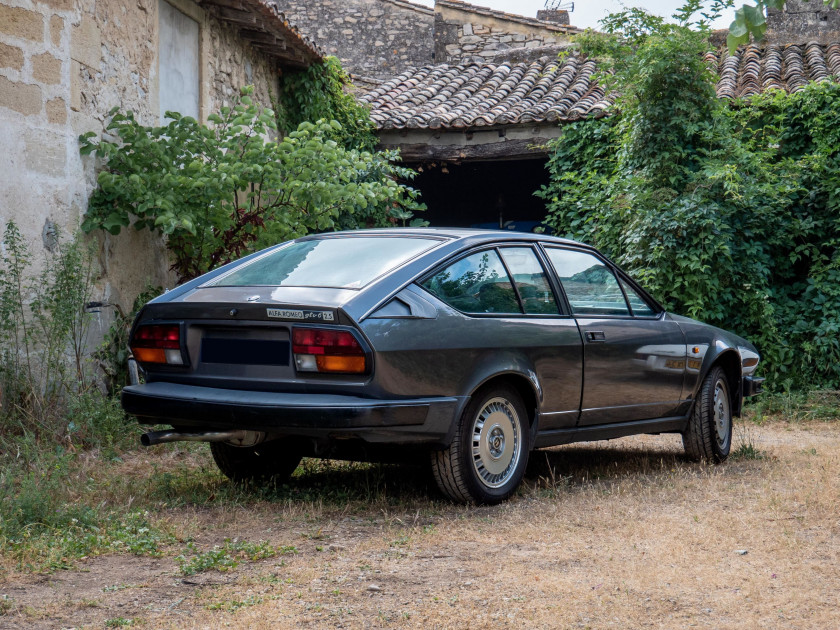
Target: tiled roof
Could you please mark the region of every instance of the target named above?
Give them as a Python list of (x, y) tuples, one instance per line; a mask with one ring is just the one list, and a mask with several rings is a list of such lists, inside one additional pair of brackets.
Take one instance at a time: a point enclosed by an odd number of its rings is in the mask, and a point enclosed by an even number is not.
[(609, 104), (604, 97), (604, 91), (591, 80), (596, 63), (572, 56), (561, 63), (555, 58), (544, 58), (528, 63), (477, 64), (455, 65), (442, 64), (410, 70), (384, 83), (359, 99), (372, 106), (371, 117), (380, 129), (411, 128), (460, 128), (576, 120), (603, 111)]
[[(545, 57), (533, 62), (453, 65), (442, 64), (413, 69), (386, 81), (359, 99), (371, 106), (371, 117), (379, 129), (464, 129), (474, 127), (536, 123), (570, 122), (589, 116), (603, 115), (612, 102), (591, 78), (596, 67), (593, 61), (571, 56), (561, 64), (555, 57)], [(753, 45), (742, 48), (733, 56), (728, 56), (725, 50), (708, 54), (706, 59), (718, 73), (717, 93), (720, 98), (742, 98), (773, 88), (794, 92), (802, 88), (807, 82), (840, 78), (840, 43), (825, 45), (813, 44), (760, 47)]]
[(764, 47), (749, 45), (738, 50), (735, 55), (729, 56), (725, 50), (709, 53), (705, 57), (718, 76), (717, 93), (719, 97), (732, 99), (752, 96), (769, 89), (783, 89), (790, 93), (798, 90), (811, 81), (820, 81), (832, 78), (840, 80), (840, 42), (824, 45), (811, 43), (800, 45), (771, 45)]

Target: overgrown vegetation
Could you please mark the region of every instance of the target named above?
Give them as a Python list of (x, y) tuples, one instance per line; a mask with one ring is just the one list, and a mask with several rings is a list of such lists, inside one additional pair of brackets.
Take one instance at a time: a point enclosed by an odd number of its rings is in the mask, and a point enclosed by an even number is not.
[(393, 155), (344, 147), (332, 137), (343, 130), (338, 120), (302, 121), (295, 130), (278, 140), (274, 112), (252, 101), (253, 87), (246, 87), (233, 107), (224, 107), (210, 118), (210, 125), (199, 124), (195, 119), (168, 111), (172, 121), (162, 128), (139, 125), (132, 113), (113, 113), (107, 131), (118, 139), (96, 141), (93, 132), (80, 137), (82, 154), (94, 154), (105, 163), (81, 228), (88, 232), (101, 228), (117, 235), (123, 228), (147, 229), (164, 234), (180, 281), (185, 281), (260, 248), (311, 233), (358, 226), (389, 226), (411, 219), (413, 211), (422, 209), (414, 190), (396, 182), (397, 178), (410, 179), (414, 172), (392, 164)]
[(373, 152), (378, 142), (374, 124), (370, 119), (368, 110), (357, 101), (352, 93), (353, 87), (347, 74), (336, 57), (328, 56), (321, 64), (314, 64), (303, 70), (285, 72), (281, 78), (277, 112), (278, 125), (281, 130), (288, 131), (294, 130), (303, 122), (321, 120), (335, 120), (341, 126), (331, 132), (331, 137), (345, 148)]
[(614, 116), (571, 124), (554, 144), (550, 163), (551, 183), (538, 193), (548, 202), (548, 222), (557, 232), (595, 244), (625, 267), (670, 309), (740, 333), (756, 343), (763, 356), (762, 371), (773, 389), (840, 388), (840, 119), (840, 85), (828, 82), (812, 85), (793, 95), (774, 91), (746, 102), (727, 104), (715, 98), (713, 78), (701, 55), (708, 47), (706, 16), (692, 22), (697, 6), (690, 3), (679, 12), (680, 24), (672, 25), (633, 9), (605, 21), (606, 35), (588, 35), (580, 39), (584, 53), (597, 56), (611, 73), (600, 76), (618, 95)]

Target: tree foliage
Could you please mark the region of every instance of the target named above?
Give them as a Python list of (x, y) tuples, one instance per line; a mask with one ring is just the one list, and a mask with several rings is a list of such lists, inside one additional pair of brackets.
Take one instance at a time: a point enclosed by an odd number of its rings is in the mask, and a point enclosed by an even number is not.
[(764, 369), (776, 388), (840, 386), (840, 207), (840, 86), (832, 83), (815, 84), (792, 96), (779, 91), (729, 106), (714, 97), (713, 80), (701, 58), (707, 40), (703, 32), (686, 25), (660, 25), (641, 33), (636, 20), (626, 32), (617, 28), (599, 43), (600, 51), (630, 47), (633, 51), (613, 64), (612, 85), (619, 95), (615, 116), (571, 124), (554, 144), (549, 166), (552, 182), (537, 193), (548, 202), (548, 223), (560, 233), (595, 244), (619, 262), (672, 310), (739, 332), (757, 343), (764, 357)]
[(295, 130), (278, 140), (271, 139), (277, 130), (274, 112), (253, 102), (249, 86), (235, 104), (209, 117), (211, 125), (204, 125), (189, 117), (167, 111), (172, 122), (162, 127), (141, 126), (131, 113), (114, 112), (106, 131), (117, 139), (97, 141), (91, 132), (80, 137), (82, 155), (94, 153), (105, 163), (82, 226), (86, 232), (101, 228), (117, 235), (123, 228), (148, 229), (164, 234), (181, 282), (190, 279), (255, 249), (313, 232), (329, 231), (338, 227), (387, 226), (410, 219), (414, 210), (422, 209), (414, 190), (396, 182), (396, 178), (411, 179), (413, 171), (393, 165), (396, 156), (388, 152), (374, 153), (344, 147), (333, 137), (343, 129), (336, 120), (302, 121)]

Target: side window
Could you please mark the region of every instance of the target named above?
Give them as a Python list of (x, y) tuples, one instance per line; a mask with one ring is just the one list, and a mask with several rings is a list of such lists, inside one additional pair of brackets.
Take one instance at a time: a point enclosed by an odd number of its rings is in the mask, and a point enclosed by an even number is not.
[(642, 317), (652, 316), (656, 314), (651, 308), (633, 288), (622, 279), (620, 277), (619, 280), (632, 310), (632, 315)]
[(449, 305), (461, 311), (469, 313), (497, 313), (520, 314), (521, 310), (512, 284), (498, 255), (494, 250), (486, 250), (461, 259), (436, 274), (421, 285), (427, 289)]
[(567, 296), (574, 315), (598, 316), (607, 315), (631, 315), (617, 280), (611, 270), (595, 256), (584, 252), (547, 247), (546, 251)]
[(507, 247), (500, 250), (503, 259), (512, 276), (521, 299), (522, 305), (526, 314), (558, 314), (558, 307), (542, 266), (531, 247)]

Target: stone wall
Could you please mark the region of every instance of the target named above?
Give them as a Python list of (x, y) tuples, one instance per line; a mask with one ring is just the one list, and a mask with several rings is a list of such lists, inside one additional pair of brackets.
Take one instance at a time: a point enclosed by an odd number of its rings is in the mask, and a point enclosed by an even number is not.
[(435, 59), (439, 62), (455, 63), (472, 62), (482, 63), (499, 57), (505, 50), (522, 49), (538, 49), (548, 46), (561, 46), (570, 43), (570, 35), (581, 31), (573, 27), (497, 11), (455, 0), (437, 0), (435, 7)]
[(840, 9), (830, 9), (820, 0), (811, 0), (807, 2), (800, 0), (788, 0), (783, 10), (769, 9), (767, 17), (767, 30), (765, 36), (767, 42), (771, 44), (800, 44), (814, 42), (825, 44), (840, 41)]
[(389, 78), (408, 67), (424, 66), (433, 62), (434, 42), (434, 12), (426, 7), (401, 0), (278, 0), (277, 4), (299, 30), (317, 42), (326, 53), (338, 57), (344, 69), (355, 75), (377, 79)]
[[(143, 124), (156, 124), (159, 119), (157, 89), (157, 54), (158, 0), (0, 0), (0, 232), (11, 219), (20, 226), (36, 261), (41, 261), (55, 227), (68, 236), (77, 229), (95, 183), (96, 165), (92, 157), (80, 158), (77, 137), (86, 131), (102, 132), (111, 107), (132, 110)], [(172, 4), (198, 21), (201, 35), (201, 112), (203, 118), (231, 100), (240, 86), (255, 83), (258, 95), (266, 104), (277, 89), (276, 68), (264, 56), (256, 53), (231, 30), (187, 0), (172, 0)], [(120, 236), (98, 235), (102, 275), (98, 282), (99, 298), (128, 307), (147, 283), (172, 287), (174, 282), (162, 240), (144, 231), (124, 230)], [(102, 329), (107, 328), (109, 311), (103, 311)]]

